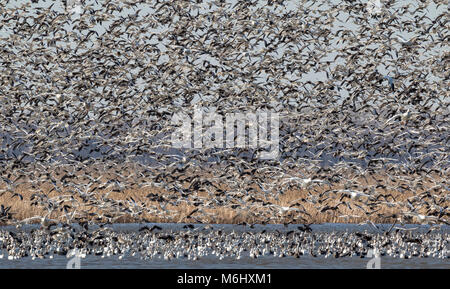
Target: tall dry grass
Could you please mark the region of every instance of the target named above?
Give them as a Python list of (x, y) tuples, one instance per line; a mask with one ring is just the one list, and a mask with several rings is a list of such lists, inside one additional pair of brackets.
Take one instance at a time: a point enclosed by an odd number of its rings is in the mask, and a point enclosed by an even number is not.
[[(271, 180), (273, 176), (255, 175), (235, 176), (236, 183), (243, 182), (247, 183), (246, 192), (239, 191), (236, 196), (236, 188), (215, 178), (213, 173), (202, 173), (202, 180), (209, 180), (222, 192), (199, 189), (187, 197), (166, 189), (154, 186), (143, 187), (138, 185), (146, 181), (141, 179), (120, 189), (111, 184), (107, 187), (101, 185), (112, 179), (117, 178), (117, 172), (106, 173), (100, 170), (89, 172), (89, 177), (97, 178), (99, 185), (89, 188), (94, 192), (94, 200), (100, 203), (107, 199), (116, 204), (115, 209), (99, 206), (93, 201), (84, 201), (73, 189), (71, 185), (57, 185), (58, 192), (50, 181), (46, 180), (36, 183), (29, 182), (25, 179), (15, 186), (13, 191), (9, 191), (5, 183), (0, 188), (3, 192), (0, 197), (0, 204), (11, 209), (13, 219), (21, 220), (35, 216), (45, 215), (49, 210), (41, 205), (33, 205), (32, 195), (38, 193), (53, 198), (59, 196), (74, 196), (72, 201), (64, 200), (59, 204), (59, 208), (67, 204), (69, 214), (75, 210), (78, 220), (107, 221), (106, 215), (113, 215), (129, 205), (128, 200), (133, 199), (140, 207), (145, 209), (140, 215), (134, 216), (129, 213), (123, 213), (113, 222), (147, 222), (228, 223), (233, 224), (248, 223), (358, 223), (369, 221), (376, 223), (388, 223), (396, 221), (397, 217), (410, 210), (408, 202), (422, 196), (427, 191), (438, 197), (446, 195), (444, 191), (436, 189), (436, 183), (443, 181), (439, 176), (398, 176), (392, 179), (386, 174), (362, 176), (351, 175), (334, 184), (318, 184), (303, 188), (293, 187), (272, 195), (266, 195), (252, 180), (253, 178)], [(376, 202), (365, 199), (359, 200), (343, 197), (343, 194), (335, 191), (348, 187), (350, 184), (361, 190), (383, 184), (370, 194), (376, 195), (390, 195), (387, 202), (384, 198), (379, 198)], [(153, 201), (146, 197), (151, 193), (169, 199), (164, 212), (158, 201)], [(60, 208), (50, 213), (50, 218), (64, 221), (66, 212)], [(184, 174), (187, 181), (180, 186), (186, 190), (192, 182), (189, 176), (199, 176), (198, 172), (192, 171)], [(78, 172), (76, 179), (79, 185), (90, 183), (91, 179)], [(124, 179), (134, 175), (131, 168), (127, 171), (122, 168), (117, 170)], [(425, 206), (418, 206), (415, 212), (427, 215), (430, 209)], [(220, 201), (226, 194), (231, 201), (222, 204), (215, 201), (215, 194)], [(339, 205), (338, 209), (323, 211), (326, 206), (333, 207), (344, 202), (349, 205)], [(447, 199), (441, 199), (440, 207), (450, 206)], [(55, 171), (51, 174), (56, 179), (65, 173)], [(283, 212), (277, 206), (290, 207), (294, 210)], [(253, 199), (243, 203), (242, 196)], [(18, 192), (24, 200), (12, 195)], [(173, 177), (173, 182), (178, 181), (180, 177)], [(169, 175), (166, 180), (169, 184), (171, 180)], [(419, 222), (413, 218), (410, 222)]]

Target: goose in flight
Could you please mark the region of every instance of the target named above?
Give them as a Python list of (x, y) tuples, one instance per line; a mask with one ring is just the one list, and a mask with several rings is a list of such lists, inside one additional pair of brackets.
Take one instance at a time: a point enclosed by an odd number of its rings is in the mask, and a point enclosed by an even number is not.
[(399, 114), (397, 114), (392, 117), (385, 122), (384, 126), (391, 124), (391, 121), (397, 119), (395, 118), (400, 117), (402, 123), (407, 123), (411, 118), (413, 114), (410, 110), (409, 107), (406, 112)]
[(369, 198), (373, 197), (371, 195), (367, 194), (364, 193), (359, 191), (346, 189), (336, 191), (339, 193), (342, 193), (347, 196), (348, 196), (352, 199), (357, 200), (363, 197)]
[(41, 224), (42, 228), (47, 229), (51, 226), (56, 224), (57, 222), (58, 224), (58, 220), (50, 219), (48, 217), (50, 214), (50, 212), (43, 216), (36, 216), (24, 219), (18, 224), (20, 226), (24, 224), (28, 224), (36, 220), (39, 220), (40, 224)]
[(407, 40), (404, 38), (400, 36), (397, 36), (397, 38), (401, 44), (401, 45), (405, 47), (409, 47), (413, 46), (418, 38), (417, 36), (412, 38), (408, 40)]

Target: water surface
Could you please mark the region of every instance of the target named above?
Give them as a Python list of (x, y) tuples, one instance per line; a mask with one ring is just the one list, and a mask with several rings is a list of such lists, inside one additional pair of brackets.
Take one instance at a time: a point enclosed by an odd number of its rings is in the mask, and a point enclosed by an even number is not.
[[(142, 259), (138, 256), (125, 255), (121, 260), (118, 256), (105, 257), (89, 255), (80, 259), (80, 268), (85, 269), (107, 268), (116, 269), (238, 269), (306, 269), (311, 268), (324, 269), (328, 268), (347, 269), (364, 269), (372, 258), (350, 257), (339, 258), (329, 257), (316, 257), (306, 254), (299, 257), (285, 257), (263, 256), (255, 259), (245, 256), (238, 260), (234, 258), (225, 258), (221, 260), (214, 256), (203, 257), (198, 260), (190, 260), (185, 258), (166, 260), (161, 256), (150, 259)], [(185, 224), (157, 224), (163, 231), (172, 232), (181, 230), (190, 231), (202, 230), (207, 226), (211, 227), (215, 230), (219, 229), (226, 233), (231, 231), (240, 232), (245, 231), (249, 232), (274, 231), (284, 232), (297, 229), (300, 225), (255, 225), (251, 227), (238, 225), (194, 225), (194, 229), (185, 227)], [(450, 259), (441, 259), (432, 257), (404, 259), (381, 256), (379, 265), (383, 269), (401, 269), (405, 268), (416, 269), (425, 268), (450, 269)], [(3, 257), (0, 261), (0, 268), (40, 268), (64, 269), (72, 258), (55, 255), (51, 258), (32, 260), (31, 256), (16, 260), (7, 260), (6, 252), (2, 250)], [(344, 231), (353, 232), (358, 231), (372, 233), (387, 231), (393, 225), (387, 224), (376, 224), (377, 229), (372, 225), (340, 224), (318, 224), (310, 226), (313, 232), (329, 232)], [(110, 226), (115, 230), (127, 232), (135, 232), (144, 226), (150, 227), (156, 224), (115, 224)], [(430, 226), (422, 225), (397, 225), (393, 228), (411, 229), (415, 228), (420, 232), (429, 230)], [(445, 233), (450, 233), (450, 226), (442, 226), (438, 231)], [(35, 224), (21, 228), (26, 231), (36, 228)], [(17, 231), (14, 227), (7, 226), (0, 228), (4, 230)]]

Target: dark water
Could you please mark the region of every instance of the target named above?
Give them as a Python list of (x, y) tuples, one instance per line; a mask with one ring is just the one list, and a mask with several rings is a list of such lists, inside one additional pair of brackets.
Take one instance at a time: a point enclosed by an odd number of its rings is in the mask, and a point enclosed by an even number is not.
[[(233, 258), (225, 258), (221, 260), (214, 256), (203, 257), (198, 260), (190, 260), (186, 258), (167, 260), (158, 257), (151, 259), (142, 259), (138, 256), (125, 256), (121, 259), (117, 256), (105, 257), (89, 255), (80, 259), (80, 268), (84, 269), (107, 268), (119, 268), (178, 269), (196, 268), (201, 269), (278, 269), (327, 268), (344, 268), (364, 269), (373, 258), (347, 257), (341, 258), (327, 257), (313, 257), (309, 255), (303, 255), (299, 258), (291, 257), (282, 258), (270, 256), (264, 256), (254, 259), (247, 256), (237, 260)], [(413, 269), (432, 268), (450, 269), (450, 260), (430, 257), (426, 258), (418, 258), (404, 259), (381, 256), (379, 260), (380, 269), (392, 269), (409, 268)], [(0, 261), (0, 268), (44, 268), (65, 269), (72, 258), (55, 255), (51, 258), (33, 260), (29, 257), (16, 260), (8, 260), (6, 252), (2, 250), (3, 257)], [(378, 230), (382, 231), (391, 228), (389, 224), (376, 225), (379, 230), (370, 225), (338, 224), (322, 224), (310, 226), (316, 232), (347, 231), (365, 231), (374, 233)], [(225, 232), (273, 230), (283, 231), (297, 228), (297, 224), (286, 227), (282, 225), (256, 225), (252, 228), (239, 225), (211, 225), (216, 229), (221, 229)], [(117, 224), (111, 226), (116, 230), (134, 232), (144, 225), (140, 224)], [(184, 228), (184, 224), (158, 224), (164, 231), (193, 230)], [(406, 225), (401, 228), (418, 228), (418, 231), (428, 230), (430, 226)], [(442, 226), (440, 230), (446, 233), (450, 232), (450, 226)], [(195, 225), (194, 230), (201, 230), (205, 225)], [(17, 229), (10, 227), (5, 227), (1, 229), (13, 231)], [(22, 229), (29, 230), (35, 226), (29, 226)], [(153, 224), (145, 224), (148, 226)]]

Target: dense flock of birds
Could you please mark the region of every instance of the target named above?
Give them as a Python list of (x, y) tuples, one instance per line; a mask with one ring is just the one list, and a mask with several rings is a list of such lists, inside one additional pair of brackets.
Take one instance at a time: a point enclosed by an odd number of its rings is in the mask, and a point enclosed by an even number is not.
[[(18, 225), (39, 221), (47, 229), (56, 223), (116, 222), (125, 219), (135, 221), (220, 222), (223, 214), (233, 211), (233, 220), (266, 223), (308, 223), (326, 216), (343, 221), (411, 222), (437, 225), (448, 224), (450, 213), (449, 143), (450, 139), (448, 24), (447, 1), (383, 1), (380, 10), (370, 11), (365, 1), (236, 1), (177, 0), (173, 1), (18, 1), (0, 0), (0, 223)], [(221, 117), (231, 113), (249, 113), (265, 110), (279, 115), (279, 143), (277, 158), (259, 159), (262, 149), (252, 147), (174, 148), (170, 138), (178, 126), (172, 122), (174, 115), (181, 112), (192, 117), (193, 110), (201, 108), (206, 112), (213, 108)], [(25, 204), (41, 213), (31, 216), (19, 211)]]
[(387, 257), (406, 259), (414, 257), (448, 259), (450, 255), (448, 248), (449, 234), (441, 231), (429, 232), (406, 231), (398, 228), (383, 233), (363, 231), (364, 232), (337, 232), (315, 231), (308, 226), (299, 226), (293, 230), (235, 231), (208, 226), (185, 225), (183, 229), (172, 231), (155, 225), (150, 228), (146, 226), (141, 227), (138, 232), (126, 232), (102, 226), (90, 229), (86, 228), (60, 227), (49, 231), (32, 229), (31, 232), (14, 232), (0, 231), (0, 259), (14, 260), (26, 257), (33, 259), (52, 259), (63, 255), (72, 259), (78, 257), (81, 264), (86, 256), (113, 257), (123, 260), (130, 258), (140, 258), (144, 260), (160, 259), (169, 261), (173, 259), (190, 260), (194, 261), (204, 258), (232, 259), (270, 257), (284, 258), (289, 257), (301, 258), (305, 257), (333, 258), (356, 257), (364, 258)]

